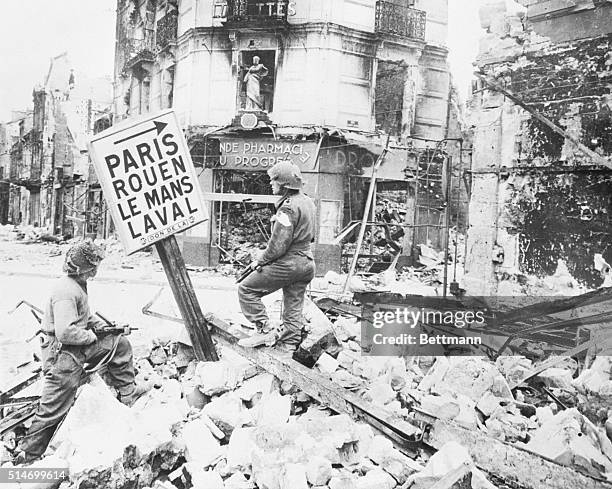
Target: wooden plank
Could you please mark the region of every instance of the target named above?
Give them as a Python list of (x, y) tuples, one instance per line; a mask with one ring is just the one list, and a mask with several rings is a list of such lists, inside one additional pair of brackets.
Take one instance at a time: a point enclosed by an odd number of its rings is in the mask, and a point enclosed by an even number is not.
[(177, 242), (175, 236), (173, 235), (154, 243), (164, 269), (172, 291), (189, 335), (197, 360), (217, 361), (218, 357), (196, 295)]
[(569, 488), (592, 489), (612, 489), (612, 484), (579, 472), (570, 467), (562, 465), (525, 449), (498, 440), (488, 436), (476, 430), (467, 429), (446, 421), (435, 420), (424, 441), (437, 450), (450, 441), (456, 441), (465, 447), (469, 452), (477, 467), (487, 473), (503, 479), (511, 484), (516, 484), (525, 489), (550, 489)]
[(38, 403), (34, 402), (27, 405), (22, 408), (16, 410), (10, 414), (6, 417), (0, 420), (0, 436), (18, 426), (29, 419), (35, 415)]
[(274, 204), (279, 201), (279, 196), (269, 195), (250, 194), (228, 193), (218, 193), (204, 192), (203, 194), (204, 200), (208, 201), (225, 202), (234, 202), (257, 203)]
[(612, 288), (602, 288), (577, 296), (550, 301), (541, 302), (510, 311), (506, 313), (498, 314), (493, 325), (498, 325), (512, 322), (525, 321), (537, 318), (543, 316), (557, 313), (577, 308), (609, 301), (612, 303)]
[[(470, 430), (436, 418), (431, 414), (415, 410), (415, 417), (432, 425), (432, 429), (426, 439), (427, 443), (438, 450), (447, 442), (454, 439), (464, 445), (469, 451), (475, 463), (481, 470), (520, 484), (527, 489), (557, 489), (561, 487), (579, 487), (583, 489), (612, 489), (612, 485), (584, 474), (528, 451), (497, 440), (475, 430)], [(394, 418), (382, 409), (339, 387), (325, 377), (286, 357), (281, 357), (275, 349), (266, 348), (254, 349), (241, 347), (236, 344), (239, 339), (246, 336), (243, 332), (232, 329), (230, 325), (211, 314), (207, 314), (206, 318), (211, 324), (216, 337), (245, 357), (277, 377), (295, 384), (299, 389), (337, 412), (348, 414), (354, 418), (366, 422), (389, 438), (401, 449), (410, 450), (411, 440), (415, 432), (414, 426), (399, 418)]]
[[(612, 489), (612, 484), (581, 473), (534, 453), (495, 439), (475, 430), (470, 430), (440, 419), (429, 413), (414, 409), (415, 419), (428, 424), (431, 428), (423, 440), (438, 451), (448, 441), (456, 440), (467, 448), (477, 467), (487, 473), (518, 484), (525, 489), (557, 489), (561, 487), (574, 487), (584, 489)], [(230, 347), (257, 365), (278, 378), (292, 383), (308, 395), (337, 412), (347, 414), (370, 425), (392, 440), (400, 450), (412, 451), (416, 427), (401, 419), (392, 417), (382, 409), (341, 388), (325, 377), (270, 348), (244, 348), (236, 343), (246, 335), (210, 313), (205, 318), (219, 342)]]
[(562, 362), (566, 358), (575, 356), (587, 350), (596, 343), (594, 339), (581, 344), (576, 347), (561, 354), (550, 358), (539, 365), (536, 366), (526, 373), (521, 379), (510, 384), (510, 390), (514, 389), (519, 386), (524, 382), (544, 371)]
[(389, 149), (389, 135), (388, 137), (385, 146), (372, 169), (368, 194), (366, 198), (361, 225), (360, 227), (355, 251), (343, 289), (343, 293), (346, 293), (348, 289), (350, 281), (355, 271), (366, 229), (371, 207), (375, 204), (375, 196), (377, 171), (382, 164)]
[(430, 308), (440, 310), (457, 310), (467, 308), (466, 302), (458, 299), (416, 295), (403, 295), (398, 293), (384, 292), (360, 292), (354, 294), (355, 300), (361, 304), (376, 305), (387, 304), (392, 305), (409, 306), (417, 308)]
[(36, 371), (32, 372), (18, 376), (5, 391), (0, 392), (0, 403), (7, 401), (14, 395), (32, 384), (38, 380), (42, 375), (41, 368)]
[(386, 411), (362, 399), (356, 395), (339, 387), (327, 378), (293, 360), (288, 356), (284, 356), (276, 350), (269, 348), (246, 348), (236, 344), (239, 340), (249, 335), (232, 328), (229, 324), (211, 314), (206, 314), (206, 318), (210, 323), (216, 338), (221, 342), (229, 346), (243, 356), (278, 378), (292, 383), (305, 393), (337, 412), (347, 414), (355, 419), (362, 420), (378, 430), (393, 441), (397, 447), (406, 451), (412, 451), (414, 440), (420, 436), (420, 429), (399, 418), (390, 416)]

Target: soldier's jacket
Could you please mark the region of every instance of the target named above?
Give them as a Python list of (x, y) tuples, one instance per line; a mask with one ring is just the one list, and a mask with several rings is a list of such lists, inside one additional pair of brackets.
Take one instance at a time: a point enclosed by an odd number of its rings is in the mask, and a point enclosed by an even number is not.
[(60, 343), (68, 345), (87, 345), (96, 341), (96, 336), (90, 328), (99, 325), (103, 325), (102, 321), (91, 315), (88, 302), (88, 296), (85, 288), (72, 278), (68, 276), (64, 276), (55, 283), (50, 297), (45, 307), (45, 312), (43, 322), (43, 331), (55, 337)]
[(314, 241), (315, 235), (315, 228), (316, 210), (314, 202), (306, 195), (300, 192), (282, 198), (276, 205), (277, 210), (276, 215), (272, 217), (272, 231), (267, 247), (259, 261), (265, 263), (276, 260), (289, 253), (298, 253), (313, 258), (310, 243)]

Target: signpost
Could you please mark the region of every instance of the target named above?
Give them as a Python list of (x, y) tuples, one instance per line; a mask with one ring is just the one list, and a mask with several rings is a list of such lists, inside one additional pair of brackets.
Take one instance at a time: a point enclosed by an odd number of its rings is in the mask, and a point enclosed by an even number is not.
[(208, 219), (200, 187), (185, 139), (173, 111), (168, 109), (135, 121), (131, 120), (113, 127), (95, 136), (90, 143), (90, 153), (117, 231), (126, 252), (130, 254), (154, 244), (160, 257), (167, 277), (183, 318), (198, 360), (218, 360), (217, 355), (174, 234), (184, 231)]

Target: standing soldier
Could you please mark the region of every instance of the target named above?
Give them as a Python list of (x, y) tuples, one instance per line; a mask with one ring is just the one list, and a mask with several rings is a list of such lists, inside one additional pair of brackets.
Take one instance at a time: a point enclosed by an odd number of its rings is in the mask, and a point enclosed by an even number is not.
[(148, 389), (145, 385), (136, 386), (131, 345), (125, 336), (96, 334), (95, 330), (106, 324), (90, 314), (88, 302), (87, 281), (95, 277), (104, 252), (91, 242), (85, 241), (72, 246), (67, 252), (63, 269), (66, 275), (58, 280), (45, 307), (43, 330), (48, 340), (43, 348), (43, 370), (45, 374), (43, 390), (36, 413), (28, 433), (21, 442), (16, 462), (30, 462), (43, 454), (57, 427), (73, 404), (84, 374), (84, 364), (106, 362), (108, 377), (111, 384), (119, 391), (119, 400), (129, 406)]
[[(312, 200), (302, 192), (302, 177), (298, 166), (288, 161), (281, 161), (268, 170), (271, 182), (273, 194), (281, 196), (276, 206), (277, 212), (272, 219), (272, 231), (265, 252), (250, 266), (257, 271), (250, 274), (239, 286), (239, 298), (242, 311), (246, 318), (254, 324), (257, 330), (256, 334), (239, 342), (243, 346), (257, 347), (264, 344), (271, 346), (278, 343), (296, 347), (302, 342), (304, 332), (302, 312), (306, 288), (315, 275), (315, 265), (310, 243), (314, 241), (316, 208)], [(283, 288), (283, 323), (279, 329), (272, 331), (262, 297)]]

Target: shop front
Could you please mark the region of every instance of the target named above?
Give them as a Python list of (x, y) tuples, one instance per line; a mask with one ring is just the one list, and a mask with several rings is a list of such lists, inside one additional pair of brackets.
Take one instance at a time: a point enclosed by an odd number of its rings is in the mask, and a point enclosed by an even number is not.
[(265, 131), (229, 131), (209, 136), (206, 147), (210, 152), (205, 155), (205, 162), (201, 178), (205, 198), (211, 202), (211, 218), (208, 231), (211, 261), (207, 264), (212, 265), (215, 258), (222, 262), (249, 262), (243, 250), (265, 247), (270, 234), (270, 218), (274, 212), (274, 204), (279, 198), (272, 195), (267, 170), (280, 161), (291, 161), (299, 167), (303, 175), (304, 192), (314, 200), (317, 208), (317, 233), (313, 247), (320, 272), (339, 268), (340, 246), (330, 244), (342, 226), (344, 193), (343, 173), (340, 169), (330, 171), (320, 168), (318, 159), (321, 149), (321, 135), (316, 132), (279, 131), (273, 135), (267, 128)]
[[(196, 166), (200, 166), (200, 180), (211, 218), (197, 236), (184, 236), (183, 251), (188, 263), (204, 266), (215, 266), (219, 263), (248, 264), (251, 251), (264, 248), (270, 234), (270, 222), (278, 197), (272, 195), (267, 170), (280, 161), (291, 161), (299, 167), (303, 175), (304, 192), (314, 200), (317, 210), (317, 226), (314, 247), (318, 276), (330, 270), (338, 272), (345, 270), (355, 247), (355, 240), (362, 218), (373, 169), (382, 152), (383, 144), (379, 137), (364, 135), (349, 135), (332, 130), (268, 127), (249, 130), (233, 127), (192, 139), (192, 155)], [(366, 241), (360, 250), (361, 268), (370, 267), (377, 262), (389, 262), (398, 254), (404, 256), (400, 263), (410, 263), (417, 243), (433, 244), (436, 249), (444, 245), (444, 201), (448, 198), (443, 191), (442, 166), (432, 164), (430, 152), (404, 147), (390, 147), (376, 173), (376, 185), (367, 226)]]

